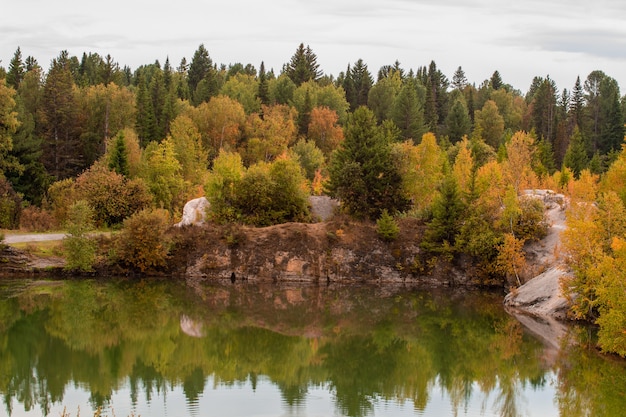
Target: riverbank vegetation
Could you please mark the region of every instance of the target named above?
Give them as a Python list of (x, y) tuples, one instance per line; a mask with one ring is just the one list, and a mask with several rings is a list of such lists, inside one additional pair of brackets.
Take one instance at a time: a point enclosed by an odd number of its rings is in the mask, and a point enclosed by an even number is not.
[[(336, 76), (322, 73), (313, 50), (301, 44), (280, 71), (244, 63), (217, 64), (204, 46), (200, 45), (189, 62), (185, 59), (174, 69), (168, 59), (132, 69), (118, 65), (111, 56), (86, 53), (79, 58), (62, 51), (45, 71), (33, 56), (23, 59), (20, 48), (0, 74), (0, 227), (42, 231), (63, 226), (83, 201), (92, 215), (82, 221), (123, 230), (92, 254), (85, 245), (67, 242), (73, 269), (89, 270), (98, 261), (140, 271), (165, 268), (174, 242), (167, 239), (164, 225), (179, 217), (185, 201), (205, 194), (211, 204), (209, 218), (213, 223), (261, 226), (312, 220), (307, 196), (323, 193), (342, 201), (342, 210), (357, 221), (390, 223), (386, 216), (418, 218), (423, 229), (422, 251), (414, 269), (426, 272), (438, 262), (470, 261), (481, 269), (486, 285), (521, 285), (525, 271), (524, 243), (542, 238), (547, 228), (541, 201), (525, 195), (525, 189), (548, 189), (571, 196), (568, 248), (576, 277), (570, 284), (575, 317), (596, 320), (602, 327), (602, 348), (625, 355), (626, 306), (619, 272), (626, 242), (624, 205), (626, 190), (622, 173), (625, 102), (614, 79), (599, 70), (572, 81), (572, 88), (560, 90), (549, 76), (533, 78), (525, 93), (504, 81), (498, 70), (478, 84), (469, 82), (460, 66), (449, 79), (434, 63), (408, 70), (396, 62), (379, 69), (375, 76), (361, 59)], [(393, 239), (393, 234), (383, 233), (381, 239)]]

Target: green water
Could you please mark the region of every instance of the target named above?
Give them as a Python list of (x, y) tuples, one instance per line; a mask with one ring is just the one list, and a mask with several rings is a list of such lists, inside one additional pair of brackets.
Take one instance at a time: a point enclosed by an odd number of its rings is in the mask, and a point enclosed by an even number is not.
[(70, 415), (91, 416), (99, 407), (105, 415), (123, 417), (131, 414), (145, 416), (401, 416), (618, 416), (626, 409), (626, 365), (620, 360), (599, 355), (589, 344), (589, 330), (571, 326), (561, 349), (548, 346), (532, 336), (518, 321), (503, 310), (500, 295), (446, 290), (426, 291), (407, 288), (286, 286), (245, 283), (186, 286), (180, 283), (110, 280), (104, 281), (0, 281), (0, 415), (22, 416), (61, 415), (64, 407)]

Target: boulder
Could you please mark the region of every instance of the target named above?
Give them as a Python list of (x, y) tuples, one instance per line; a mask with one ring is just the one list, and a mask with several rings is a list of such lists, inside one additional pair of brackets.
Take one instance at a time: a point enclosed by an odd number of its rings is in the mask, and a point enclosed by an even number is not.
[(178, 227), (192, 225), (196, 225), (204, 223), (206, 216), (206, 212), (210, 205), (209, 201), (205, 197), (201, 197), (189, 201), (184, 205), (183, 211), (182, 220), (174, 225)]

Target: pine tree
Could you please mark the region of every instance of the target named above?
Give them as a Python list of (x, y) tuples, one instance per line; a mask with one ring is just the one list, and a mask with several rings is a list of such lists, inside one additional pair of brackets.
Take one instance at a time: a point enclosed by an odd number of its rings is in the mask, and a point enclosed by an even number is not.
[(578, 179), (582, 171), (587, 168), (589, 163), (588, 146), (580, 130), (576, 126), (570, 140), (570, 143), (564, 158), (563, 166), (569, 168), (573, 172), (576, 179)]
[(301, 43), (292, 57), (289, 63), (285, 66), (284, 73), (298, 86), (307, 81), (318, 81), (322, 74), (322, 73), (319, 69), (316, 56), (308, 45), (306, 47)]
[(159, 67), (155, 65), (149, 87), (152, 104), (152, 109), (154, 113), (155, 130), (154, 135), (154, 140), (163, 140), (169, 131), (169, 124), (171, 121), (171, 114), (166, 117), (165, 110), (168, 97), (168, 92), (165, 87), (163, 71)]
[(544, 138), (554, 143), (556, 135), (557, 107), (557, 102), (556, 93), (557, 95), (556, 84), (548, 76), (539, 83), (539, 84), (532, 97), (532, 125), (539, 138)]
[(447, 117), (446, 122), (450, 142), (453, 144), (461, 140), (462, 138), (470, 133), (471, 123), (467, 109), (463, 99), (460, 97), (455, 101), (450, 110)]
[(452, 87), (460, 91), (461, 91), (467, 86), (468, 82), (465, 74), (461, 66), (459, 66), (455, 72), (453, 76), (452, 83)]
[(258, 82), (258, 91), (257, 95), (262, 105), (269, 105), (270, 101), (269, 92), (269, 85), (267, 77), (265, 70), (264, 62), (262, 61), (259, 69)]
[(427, 252), (446, 254), (454, 250), (456, 239), (461, 229), (461, 221), (464, 210), (464, 206), (454, 176), (448, 173), (445, 177), (441, 187), (439, 196), (434, 202), (432, 206), (432, 217), (427, 226), (421, 245)]
[(18, 47), (12, 59), (9, 64), (8, 70), (6, 76), (6, 81), (8, 86), (12, 87), (16, 90), (18, 89), (21, 82), (24, 77), (25, 71), (24, 64), (22, 61), (21, 49)]
[(584, 125), (586, 129), (583, 133), (585, 135), (590, 139), (594, 151), (599, 149), (599, 139), (601, 127), (601, 111), (600, 98), (601, 94), (600, 87), (602, 80), (607, 77), (604, 72), (596, 70), (590, 73), (584, 83), (585, 99), (586, 107), (585, 105)]
[(431, 61), (428, 70), (426, 83), (424, 84), (426, 88), (424, 111), (424, 121), (430, 131), (436, 134), (438, 133), (439, 126), (445, 119), (447, 115), (447, 91), (449, 83), (445, 76), (437, 67), (434, 61)]
[(584, 131), (583, 123), (584, 101), (584, 94), (582, 86), (580, 81), (580, 77), (578, 75), (574, 86), (569, 110), (574, 124), (582, 131)]
[(113, 148), (110, 154), (108, 166), (110, 170), (127, 177), (129, 176), (129, 165), (128, 158), (124, 136), (121, 131), (116, 137)]
[(70, 67), (70, 61), (67, 51), (62, 51), (59, 57), (53, 60), (45, 82), (42, 101), (42, 109), (45, 120), (44, 133), (45, 137), (43, 159), (47, 169), (58, 179), (62, 179), (75, 175), (85, 168), (83, 154), (77, 133), (76, 106), (74, 92), (74, 82)]
[[(42, 137), (36, 134), (35, 117), (26, 108), (23, 102), (23, 98), (19, 94), (16, 98), (16, 108), (19, 125), (13, 137), (13, 146), (10, 155), (17, 160), (22, 169), (16, 169), (4, 171), (6, 176), (13, 186), (14, 190), (24, 196), (24, 199), (35, 205), (40, 205), (44, 194), (52, 181), (51, 177), (47, 172), (40, 160), (42, 155)], [(29, 76), (22, 85), (22, 89), (27, 85)]]
[(176, 68), (177, 82), (175, 88), (177, 97), (182, 100), (188, 100), (190, 97), (190, 92), (188, 83), (187, 79), (188, 67), (189, 67), (187, 63), (186, 58), (183, 57), (177, 69)]
[(424, 124), (424, 118), (422, 104), (419, 100), (416, 87), (413, 82), (405, 82), (398, 95), (394, 101), (391, 113), (392, 120), (401, 131), (404, 139), (411, 139), (417, 143), (425, 131)]
[(376, 119), (372, 111), (365, 107), (360, 107), (350, 117), (346, 127), (345, 139), (341, 147), (332, 154), (329, 169), (328, 192), (333, 196), (340, 199), (345, 210), (356, 217), (367, 217), (374, 220), (378, 218), (385, 208), (391, 213), (401, 212), (407, 209), (409, 205), (409, 201), (402, 192), (402, 180), (391, 153), (390, 139), (384, 135), (383, 130), (377, 126)]
[(500, 73), (496, 70), (493, 74), (490, 80), (490, 85), (493, 90), (497, 90), (503, 87), (503, 82)]
[(619, 92), (619, 87), (616, 80), (608, 76), (602, 80), (600, 87), (600, 130), (598, 140), (598, 150), (604, 154), (614, 151), (618, 151), (623, 143), (625, 131), (624, 126), (624, 118), (621, 106)]
[(195, 52), (187, 72), (187, 80), (189, 89), (193, 94), (201, 80), (203, 80), (213, 64), (208, 52), (202, 43)]
[(136, 130), (142, 147), (144, 147), (150, 142), (156, 140), (156, 123), (152, 99), (148, 87), (147, 81), (142, 70), (138, 74), (138, 86), (136, 96), (136, 106), (137, 110), (136, 121)]
[(350, 79), (352, 84), (352, 91), (350, 96), (348, 96), (348, 90), (346, 90), (346, 96), (350, 105), (351, 112), (360, 106), (367, 105), (368, 95), (373, 83), (373, 79), (366, 65), (361, 58), (349, 70), (345, 77)]

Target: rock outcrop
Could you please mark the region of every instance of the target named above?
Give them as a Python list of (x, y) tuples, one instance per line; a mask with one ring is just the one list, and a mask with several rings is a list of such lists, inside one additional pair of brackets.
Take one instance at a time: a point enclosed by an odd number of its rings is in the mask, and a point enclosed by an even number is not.
[(330, 221), (315, 223), (290, 223), (261, 228), (238, 226), (221, 226), (213, 224), (209, 227), (199, 227), (192, 230), (181, 230), (181, 242), (171, 260), (172, 264), (181, 265), (180, 273), (190, 280), (198, 281), (216, 279), (237, 281), (242, 280), (261, 282), (305, 282), (316, 283), (339, 282), (367, 282), (410, 283), (432, 286), (473, 286), (472, 274), (457, 266), (447, 265), (437, 265), (429, 269), (420, 264), (421, 254), (420, 243), (424, 225), (416, 219), (399, 219), (400, 235), (396, 241), (386, 242), (378, 237), (375, 224), (351, 221), (340, 216)]
[(178, 227), (184, 226), (196, 225), (204, 223), (206, 216), (206, 212), (210, 205), (209, 201), (205, 197), (201, 197), (189, 201), (184, 205), (182, 219), (179, 223), (174, 224)]
[(567, 328), (563, 322), (566, 317), (569, 304), (562, 291), (561, 280), (570, 273), (562, 257), (560, 234), (565, 228), (565, 211), (567, 202), (564, 196), (545, 190), (539, 190), (527, 193), (530, 197), (542, 199), (546, 207), (546, 216), (550, 224), (546, 237), (540, 241), (532, 243), (525, 248), (528, 262), (533, 265), (533, 269), (541, 272), (521, 286), (508, 294), (504, 299), (504, 303), (509, 313), (516, 317), (526, 328), (530, 332), (539, 337), (545, 344), (547, 351), (552, 352), (558, 351), (559, 346), (567, 332)]

